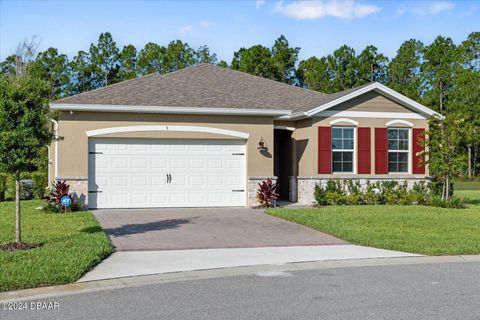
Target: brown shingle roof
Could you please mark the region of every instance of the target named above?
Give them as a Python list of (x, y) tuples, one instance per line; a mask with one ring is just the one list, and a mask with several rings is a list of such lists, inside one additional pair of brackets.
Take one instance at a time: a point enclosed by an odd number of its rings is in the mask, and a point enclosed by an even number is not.
[[(356, 91), (360, 89), (370, 85), (372, 83), (368, 83), (360, 86), (348, 89), (338, 92), (330, 94), (324, 94), (324, 96), (319, 100), (317, 105), (313, 107), (317, 107), (337, 99)], [(297, 112), (307, 111), (312, 109), (312, 107), (306, 106), (308, 107), (295, 109), (294, 111)]]
[(307, 110), (318, 106), (330, 95), (293, 86), (241, 72), (208, 64), (201, 64), (194, 66), (166, 74), (153, 74), (129, 80), (54, 101), (55, 104), (90, 104), (113, 105), (155, 106), (184, 107), (233, 108), (257, 109), (294, 110)]

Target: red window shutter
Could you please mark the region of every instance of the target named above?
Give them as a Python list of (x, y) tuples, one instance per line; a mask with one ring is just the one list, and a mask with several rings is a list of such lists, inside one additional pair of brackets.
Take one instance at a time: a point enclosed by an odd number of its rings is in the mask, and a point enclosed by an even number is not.
[(370, 128), (366, 127), (361, 127), (357, 129), (358, 139), (357, 138), (358, 157), (358, 174), (371, 174), (371, 143)]
[(387, 132), (387, 128), (375, 128), (375, 174), (388, 174), (388, 153)]
[(425, 149), (423, 143), (424, 137), (424, 133), (425, 129), (413, 129), (412, 132), (412, 174), (425, 174), (424, 155), (423, 153)]
[(331, 151), (332, 151), (331, 131), (331, 127), (318, 127), (318, 174), (327, 174), (331, 173), (332, 159)]

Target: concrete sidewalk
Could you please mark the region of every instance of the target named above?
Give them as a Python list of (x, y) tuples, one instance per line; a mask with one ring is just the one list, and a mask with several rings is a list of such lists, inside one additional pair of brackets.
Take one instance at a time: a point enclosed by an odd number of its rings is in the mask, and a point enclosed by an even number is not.
[(305, 246), (283, 247), (245, 248), (221, 249), (171, 250), (117, 252), (113, 254), (80, 279), (79, 282), (84, 282), (134, 276), (211, 269), (248, 266), (280, 264), (317, 261), (364, 259), (405, 257), (418, 257), (422, 255), (351, 245), (331, 245), (329, 246)]
[(0, 292), (0, 302), (13, 301), (21, 301), (45, 299), (91, 292), (95, 292), (151, 285), (155, 284), (204, 279), (253, 275), (277, 274), (283, 272), (319, 269), (346, 268), (381, 266), (396, 266), (401, 265), (424, 264), (465, 263), (480, 262), (480, 255), (468, 255), (466, 256), (421, 256), (389, 258), (320, 261), (308, 262), (289, 263), (280, 265), (266, 265), (202, 270), (137, 276), (84, 282), (79, 282), (63, 285), (27, 289), (5, 292)]

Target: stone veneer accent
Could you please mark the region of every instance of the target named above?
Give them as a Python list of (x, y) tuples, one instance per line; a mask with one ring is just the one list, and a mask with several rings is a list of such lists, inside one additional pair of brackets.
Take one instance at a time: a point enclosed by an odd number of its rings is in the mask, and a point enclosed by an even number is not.
[(269, 178), (273, 180), (274, 182), (278, 181), (276, 176), (251, 176), (253, 177), (248, 177), (247, 188), (247, 206), (249, 207), (253, 207), (258, 205), (256, 197), (256, 193), (258, 188), (258, 183), (260, 183), (265, 180)]
[(59, 181), (65, 181), (70, 187), (70, 192), (73, 199), (81, 204), (86, 208), (88, 205), (88, 177), (57, 177), (56, 180)]
[(297, 204), (310, 205), (315, 204), (314, 195), (314, 189), (316, 184), (323, 186), (327, 183), (328, 180), (349, 180), (358, 181), (363, 189), (367, 186), (367, 181), (374, 183), (377, 181), (385, 181), (394, 180), (400, 183), (406, 182), (408, 187), (412, 187), (415, 182), (422, 181), (429, 181), (431, 177), (419, 177), (397, 176), (382, 177), (378, 176), (363, 177), (359, 176), (339, 176), (333, 177), (320, 176), (316, 177), (291, 177), (291, 191), (294, 183), (297, 190)]

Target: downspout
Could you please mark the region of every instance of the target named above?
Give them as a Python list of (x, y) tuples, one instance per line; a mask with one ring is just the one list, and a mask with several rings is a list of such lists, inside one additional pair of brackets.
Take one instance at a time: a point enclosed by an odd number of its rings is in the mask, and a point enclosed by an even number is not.
[(47, 145), (48, 161), (48, 168), (47, 175), (48, 175), (47, 179), (48, 183), (46, 187), (47, 190), (50, 186), (52, 182), (51, 177), (51, 167), (52, 163), (51, 156), (51, 149), (49, 145)]
[(58, 130), (59, 124), (58, 126), (58, 121), (54, 120), (55, 119), (50, 119), (50, 120), (54, 125), (54, 135), (55, 139), (54, 146), (54, 172), (55, 180), (58, 176)]

